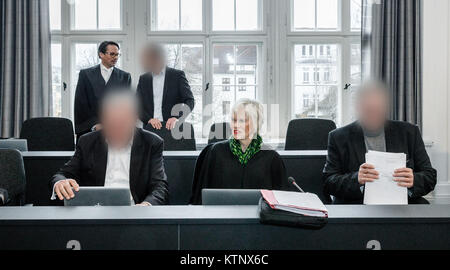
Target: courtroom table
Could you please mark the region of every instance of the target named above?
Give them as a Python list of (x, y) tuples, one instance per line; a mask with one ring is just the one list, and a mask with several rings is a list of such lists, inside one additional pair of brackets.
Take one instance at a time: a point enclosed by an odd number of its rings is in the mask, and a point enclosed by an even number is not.
[(408, 206), (329, 206), (329, 223), (323, 228), (319, 230), (263, 225), (259, 223), (257, 206), (181, 206), (139, 207), (80, 207), (76, 208), (54, 207), (46, 207), (0, 208), (0, 249), (5, 250), (41, 249), (48, 250), (76, 249), (91, 250), (221, 250), (328, 250), (399, 249), (450, 249), (450, 208), (445, 205), (412, 205)]
[[(55, 206), (54, 202), (50, 201), (51, 193), (49, 182), (53, 175), (73, 156), (73, 152), (24, 152), (23, 155), (27, 181), (26, 190), (26, 203), (38, 206)], [(330, 203), (330, 198), (323, 193), (322, 171), (326, 160), (327, 151), (278, 151), (284, 161), (288, 176), (294, 177), (298, 183), (305, 191), (317, 194), (321, 198), (324, 203)], [(190, 199), (192, 188), (192, 182), (196, 161), (200, 153), (196, 151), (192, 152), (164, 152), (164, 161), (169, 187), (169, 200), (171, 205), (187, 205)]]

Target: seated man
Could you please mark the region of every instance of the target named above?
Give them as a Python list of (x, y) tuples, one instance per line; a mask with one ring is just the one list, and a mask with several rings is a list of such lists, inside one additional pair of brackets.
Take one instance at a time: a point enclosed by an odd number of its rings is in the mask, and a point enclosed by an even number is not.
[(387, 89), (382, 83), (372, 82), (364, 85), (358, 93), (356, 108), (359, 116), (358, 121), (330, 133), (329, 137), (327, 161), (323, 172), (324, 176), (324, 188), (326, 193), (335, 197), (335, 203), (353, 203), (362, 204), (364, 196), (364, 187), (367, 182), (377, 181), (379, 175), (372, 164), (365, 164), (365, 154), (369, 151), (403, 153), (407, 154), (407, 168), (398, 169), (394, 175), (394, 179), (400, 186), (408, 188), (409, 203), (427, 202), (422, 197), (433, 191), (436, 184), (437, 173), (431, 164), (418, 127), (407, 123), (387, 120), (390, 102)]
[(136, 128), (138, 117), (137, 102), (133, 93), (124, 91), (108, 94), (103, 101), (100, 113), (100, 118), (103, 130), (83, 135), (80, 139), (74, 156), (53, 178), (50, 183), (53, 193), (53, 201), (57, 197), (61, 200), (74, 198), (80, 186), (90, 186), (123, 187), (130, 188), (131, 194), (135, 204), (143, 206), (160, 205), (166, 204), (168, 199), (168, 186), (163, 161), (163, 141), (157, 136), (149, 132)]

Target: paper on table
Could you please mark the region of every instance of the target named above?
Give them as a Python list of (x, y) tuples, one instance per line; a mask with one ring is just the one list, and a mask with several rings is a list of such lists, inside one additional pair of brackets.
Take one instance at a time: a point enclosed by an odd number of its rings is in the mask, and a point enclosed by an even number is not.
[(269, 203), (272, 208), (298, 214), (307, 216), (322, 217), (327, 217), (328, 213), (327, 209), (317, 195), (309, 193), (288, 192), (282, 191), (274, 191), (262, 190), (261, 193), (265, 200)]
[(379, 179), (371, 183), (365, 183), (364, 204), (369, 205), (408, 205), (408, 195), (407, 188), (398, 186), (397, 182), (395, 182), (393, 176), (395, 169), (406, 168), (406, 154), (400, 153), (389, 153), (370, 151), (366, 155), (366, 163), (373, 165), (379, 173)]

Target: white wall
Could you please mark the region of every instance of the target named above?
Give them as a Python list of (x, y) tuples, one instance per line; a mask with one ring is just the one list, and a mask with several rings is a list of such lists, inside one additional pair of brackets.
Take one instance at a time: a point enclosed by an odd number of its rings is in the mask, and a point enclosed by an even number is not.
[(450, 68), (450, 23), (449, 19), (450, 13), (450, 1), (446, 0), (423, 0), (423, 6), (424, 17), (423, 28), (424, 32), (423, 41), (424, 50), (423, 55), (424, 62), (423, 67), (424, 99), (423, 104), (424, 112), (424, 127), (423, 134), (425, 142), (434, 143), (429, 150), (433, 165), (438, 171), (438, 186), (434, 195), (437, 196), (450, 196), (450, 185), (448, 168), (450, 164), (449, 152), (450, 138), (450, 116), (448, 108), (450, 104), (450, 97), (449, 92), (450, 80), (449, 76)]

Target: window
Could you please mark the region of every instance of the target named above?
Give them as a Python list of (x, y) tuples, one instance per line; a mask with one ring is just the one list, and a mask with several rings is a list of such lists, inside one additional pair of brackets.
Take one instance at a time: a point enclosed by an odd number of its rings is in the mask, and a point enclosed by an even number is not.
[(121, 14), (121, 0), (73, 0), (74, 3), (72, 7), (73, 20), (72, 25), (72, 30), (121, 30), (122, 26)]
[[(361, 0), (291, 0), (292, 13), (290, 38), (293, 52), (292, 63), (292, 113), (294, 118), (302, 118), (309, 117), (329, 119), (336, 121), (338, 125), (350, 122), (349, 114), (351, 99), (344, 93), (346, 85), (359, 85), (361, 78), (361, 51), (360, 47), (361, 15)], [(350, 14), (350, 16), (343, 16), (343, 14)], [(312, 75), (311, 81), (308, 74)]]
[[(258, 91), (262, 91), (263, 87), (259, 80), (261, 69), (258, 65), (259, 58), (262, 54), (264, 41), (261, 40), (268, 35), (263, 32), (264, 28), (262, 21), (263, 8), (265, 0), (137, 0), (149, 3), (150, 25), (148, 35), (149, 40), (165, 43), (189, 44), (194, 40), (202, 44), (202, 71), (197, 73), (199, 83), (196, 87), (196, 113), (192, 114), (187, 120), (194, 123), (195, 133), (199, 140), (208, 137), (210, 126), (215, 122), (229, 122), (229, 114), (225, 114), (236, 100), (244, 97), (259, 98)], [(250, 32), (252, 36), (245, 36), (241, 34)]]
[[(295, 109), (294, 113), (296, 118), (300, 118), (311, 117), (335, 120), (337, 115), (338, 81), (338, 69), (339, 65), (338, 56), (338, 45), (334, 44), (326, 45), (330, 47), (331, 53), (330, 57), (324, 57), (320, 56), (320, 48), (324, 45), (315, 45), (313, 50), (317, 53), (308, 58), (302, 57), (301, 51), (302, 43), (295, 45), (295, 65), (296, 75), (294, 99), (296, 100)], [(314, 69), (314, 82), (310, 83), (306, 83), (305, 76), (302, 72), (308, 69)], [(310, 97), (316, 97), (311, 100), (308, 98), (308, 102), (304, 101), (305, 97)], [(321, 70), (326, 70), (321, 77)]]
[(308, 68), (304, 68), (303, 73), (303, 82), (304, 84), (308, 84), (309, 82), (309, 70)]
[(187, 121), (193, 124), (195, 130), (202, 130), (203, 94), (203, 76), (204, 68), (203, 44), (191, 44), (183, 43), (181, 44), (166, 44), (165, 46), (167, 51), (168, 61), (168, 66), (174, 68), (184, 71), (191, 87), (195, 99), (196, 105), (193, 112), (188, 117)]
[(52, 62), (52, 100), (53, 106), (52, 108), (53, 116), (58, 117), (62, 117), (62, 86), (63, 88), (62, 81), (62, 50), (61, 43), (54, 42), (51, 46)]
[(201, 31), (203, 27), (202, 26), (202, 0), (154, 0), (152, 3), (152, 27), (154, 31)]
[(214, 100), (213, 103), (213, 119), (217, 122), (227, 121), (229, 116), (222, 114), (221, 104), (226, 101), (233, 105), (238, 99), (247, 98), (256, 99), (258, 86), (258, 52), (261, 45), (253, 44), (223, 44), (219, 43), (213, 45), (214, 64), (213, 69), (213, 89), (220, 89), (224, 86), (220, 84), (226, 77), (227, 85), (226, 91), (213, 91)]
[[(97, 45), (106, 39), (120, 42), (122, 56), (119, 60), (118, 66), (131, 73), (134, 87), (142, 72), (140, 65), (140, 50), (148, 40), (163, 43), (168, 53), (168, 66), (184, 71), (194, 93), (196, 108), (186, 120), (193, 124), (198, 143), (206, 141), (211, 125), (215, 122), (229, 122), (230, 107), (240, 98), (252, 98), (270, 106), (278, 103), (281, 115), (295, 117), (320, 117), (336, 120), (338, 125), (348, 122), (349, 117), (345, 86), (351, 84), (354, 90), (360, 84), (361, 76), (360, 54), (361, 8), (360, 0), (243, 0), (49, 0), (52, 37), (53, 112), (55, 116), (73, 118), (73, 100), (80, 70), (99, 63)], [(279, 130), (282, 134), (290, 119), (269, 114), (276, 113), (271, 108), (267, 113), (267, 127), (273, 119), (280, 119), (273, 124), (280, 126)]]
[(351, 0), (351, 27), (352, 31), (361, 31), (362, 23), (362, 9), (361, 0)]
[(338, 8), (339, 0), (292, 0), (292, 15), (293, 27), (292, 31), (302, 31), (307, 30), (311, 31), (324, 30), (338, 30), (339, 26), (338, 17)]
[(49, 3), (50, 10), (49, 8), (50, 14), (50, 28), (52, 31), (56, 31), (61, 30), (61, 0), (50, 0)]
[[(122, 46), (124, 40), (126, 40), (128, 33), (124, 32), (123, 18), (124, 10), (124, 3), (131, 3), (127, 0), (73, 0), (69, 1), (57, 0), (49, 0), (50, 16), (50, 23), (52, 34), (52, 62), (53, 84), (52, 88), (53, 112), (54, 116), (70, 118), (73, 119), (73, 107), (76, 85), (78, 81), (78, 74), (80, 70), (98, 64), (99, 60), (97, 50), (99, 43), (105, 40), (113, 40), (118, 42)], [(120, 58), (117, 66), (121, 67), (124, 61)]]
[(253, 31), (260, 30), (260, 10), (262, 1), (258, 0), (212, 0), (213, 16), (213, 31)]
[(350, 69), (351, 69), (350, 73), (351, 79), (351, 83), (354, 85), (358, 85), (360, 84), (362, 79), (361, 60), (361, 44), (359, 43), (355, 43), (351, 45), (351, 61), (350, 59), (351, 64)]

